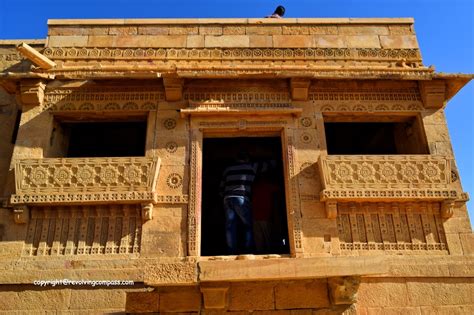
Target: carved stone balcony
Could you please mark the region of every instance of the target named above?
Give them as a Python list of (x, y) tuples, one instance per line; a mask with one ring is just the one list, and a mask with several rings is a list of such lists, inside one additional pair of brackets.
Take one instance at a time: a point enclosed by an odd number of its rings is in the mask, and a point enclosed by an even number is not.
[(11, 203), (15, 205), (31, 205), (88, 204), (133, 203), (152, 203), (156, 201), (155, 187), (160, 167), (160, 160), (156, 158), (138, 157), (114, 157), (110, 158), (60, 158), (28, 159), (20, 160), (15, 166), (15, 174), (16, 194), (11, 196)]
[(319, 165), (323, 180), (323, 190), (321, 194), (321, 200), (326, 202), (326, 209), (329, 217), (336, 217), (336, 202), (354, 201), (358, 202), (383, 201), (387, 202), (400, 201), (415, 201), (420, 200), (443, 201), (451, 204), (457, 199), (461, 198), (460, 193), (451, 186), (451, 170), (449, 160), (445, 157), (440, 157), (425, 155), (394, 155), (390, 156), (364, 155), (333, 155), (321, 157)]

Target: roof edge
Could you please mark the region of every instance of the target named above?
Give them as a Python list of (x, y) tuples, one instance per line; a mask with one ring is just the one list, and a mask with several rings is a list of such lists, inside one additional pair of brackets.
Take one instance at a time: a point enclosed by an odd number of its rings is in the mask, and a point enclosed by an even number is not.
[(124, 25), (167, 24), (414, 24), (414, 18), (409, 17), (407, 18), (287, 18), (279, 19), (257, 18), (213, 18), (177, 19), (173, 18), (167, 19), (162, 18), (136, 19), (49, 19), (46, 23), (50, 26), (55, 25)]

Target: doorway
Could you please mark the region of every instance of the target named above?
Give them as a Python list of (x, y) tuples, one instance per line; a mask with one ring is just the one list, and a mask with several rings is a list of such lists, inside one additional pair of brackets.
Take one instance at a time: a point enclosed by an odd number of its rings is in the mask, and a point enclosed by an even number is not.
[[(202, 200), (202, 215), (201, 256), (207, 256), (230, 255), (226, 242), (225, 214), (223, 204), (223, 196), (219, 194), (221, 181), (224, 170), (235, 162), (237, 156), (242, 152), (246, 152), (250, 159), (250, 163), (258, 165), (258, 171), (251, 186), (252, 192), (250, 199), (252, 211), (254, 241), (250, 253), (260, 255), (271, 254), (289, 254), (285, 192), (281, 137), (229, 137), (227, 138), (203, 138)], [(244, 234), (241, 220), (237, 220), (237, 254), (249, 253), (243, 249)]]

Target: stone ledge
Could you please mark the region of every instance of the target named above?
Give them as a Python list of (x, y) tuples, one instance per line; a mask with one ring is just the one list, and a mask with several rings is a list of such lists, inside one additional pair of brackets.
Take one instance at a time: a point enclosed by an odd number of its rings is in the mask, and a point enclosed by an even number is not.
[(165, 24), (414, 24), (414, 18), (291, 18), (277, 19), (255, 18), (231, 18), (227, 19), (221, 18), (212, 19), (204, 18), (197, 18), (195, 19), (49, 19), (47, 23), (49, 25), (112, 25)]
[(389, 271), (389, 267), (384, 257), (326, 257), (322, 258), (311, 258), (295, 259), (291, 258), (260, 260), (211, 261), (201, 261), (198, 263), (200, 272), (199, 277), (199, 281), (204, 282), (227, 281), (244, 281), (273, 280), (278, 279), (282, 280), (297, 279), (324, 278), (330, 277), (359, 275), (363, 276), (384, 274)]
[(8, 39), (6, 40), (0, 40), (0, 46), (16, 46), (22, 43), (26, 43), (30, 45), (43, 45), (47, 42), (46, 41), (45, 39)]
[(82, 257), (75, 256), (63, 257), (36, 257), (16, 259), (0, 259), (0, 284), (8, 284), (31, 283), (36, 280), (61, 279), (65, 278), (73, 280), (85, 279), (90, 280), (102, 280), (106, 279), (131, 280), (138, 282), (145, 282), (152, 285), (169, 285), (170, 283), (191, 284), (199, 282), (238, 281), (285, 280), (312, 279), (333, 277), (350, 276), (409, 278), (437, 277), (474, 278), (474, 256), (431, 256), (370, 256), (358, 257), (350, 256), (307, 258), (286, 258), (264, 259), (257, 255), (255, 260), (198, 261), (168, 258), (140, 258), (123, 256), (114, 258)]

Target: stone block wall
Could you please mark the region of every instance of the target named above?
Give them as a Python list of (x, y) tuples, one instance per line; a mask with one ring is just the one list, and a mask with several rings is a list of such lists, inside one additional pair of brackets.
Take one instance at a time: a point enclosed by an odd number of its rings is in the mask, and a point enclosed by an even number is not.
[(48, 47), (151, 47), (186, 48), (280, 48), (305, 48), (318, 47), (341, 48), (378, 48), (399, 49), (406, 48), (411, 49), (418, 48), (417, 40), (414, 32), (412, 19), (378, 19), (374, 26), (374, 20), (322, 19), (287, 19), (276, 21), (265, 19), (242, 19), (156, 20), (49, 20)]

